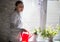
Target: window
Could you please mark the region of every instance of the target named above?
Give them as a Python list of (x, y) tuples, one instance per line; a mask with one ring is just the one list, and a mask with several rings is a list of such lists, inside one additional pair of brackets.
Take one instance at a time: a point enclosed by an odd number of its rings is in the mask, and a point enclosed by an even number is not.
[(38, 28), (40, 25), (40, 10), (38, 6), (38, 2), (37, 4), (38, 1), (36, 0), (23, 0), (24, 4), (24, 11), (22, 15), (23, 28), (28, 29), (30, 31), (34, 29), (34, 28)]

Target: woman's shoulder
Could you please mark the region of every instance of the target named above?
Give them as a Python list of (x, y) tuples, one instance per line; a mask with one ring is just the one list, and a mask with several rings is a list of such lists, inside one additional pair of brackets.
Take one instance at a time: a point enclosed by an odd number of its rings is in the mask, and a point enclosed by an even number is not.
[(17, 14), (16, 10), (15, 12), (14, 10), (11, 14), (11, 16), (16, 16)]

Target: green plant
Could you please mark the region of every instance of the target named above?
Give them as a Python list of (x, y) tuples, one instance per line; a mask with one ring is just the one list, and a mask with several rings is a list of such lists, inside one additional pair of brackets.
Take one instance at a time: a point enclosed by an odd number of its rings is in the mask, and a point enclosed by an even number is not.
[(43, 30), (40, 29), (40, 33), (42, 37), (47, 38), (53, 37), (57, 34), (58, 34), (59, 29), (60, 31), (60, 26), (52, 27), (54, 26), (49, 26)]
[(42, 31), (40, 31), (40, 26), (39, 28), (35, 28), (33, 29), (33, 33), (37, 35), (38, 34)]
[(60, 30), (60, 25), (56, 25), (55, 27), (51, 26), (46, 27), (43, 31), (39, 26), (39, 28), (35, 28), (33, 31), (33, 33), (37, 35), (37, 34), (41, 34), (40, 35), (45, 38), (54, 37), (57, 33), (58, 35), (58, 33)]
[(37, 28), (36, 30), (35, 28), (33, 33), (36, 35), (37, 35)]
[(52, 30), (54, 31), (50, 30), (47, 30), (45, 29), (41, 31), (41, 35), (44, 37), (52, 37), (56, 35), (57, 33), (57, 31)]

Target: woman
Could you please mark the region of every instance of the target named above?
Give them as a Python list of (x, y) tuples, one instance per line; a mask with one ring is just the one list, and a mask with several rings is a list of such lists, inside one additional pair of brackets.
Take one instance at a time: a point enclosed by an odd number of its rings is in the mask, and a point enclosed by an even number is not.
[(18, 34), (21, 30), (21, 18), (20, 14), (23, 10), (24, 6), (22, 1), (17, 1), (15, 4), (15, 9), (13, 13), (11, 15), (10, 21), (11, 19), (10, 24), (10, 29), (11, 27), (10, 31), (11, 29), (10, 34), (10, 38), (9, 42), (19, 42), (19, 41), (17, 37)]

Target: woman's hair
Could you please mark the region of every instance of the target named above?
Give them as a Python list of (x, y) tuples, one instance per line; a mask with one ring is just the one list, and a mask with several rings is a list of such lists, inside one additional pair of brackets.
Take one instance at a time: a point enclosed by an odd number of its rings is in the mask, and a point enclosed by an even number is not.
[[(23, 4), (23, 2), (21, 1), (16, 1), (15, 6), (18, 6), (18, 4)], [(16, 11), (16, 8), (15, 9)]]
[(15, 6), (18, 6), (18, 4), (23, 4), (23, 2), (21, 1), (17, 1), (15, 4)]
[(21, 29), (21, 32), (29, 32), (25, 29)]

